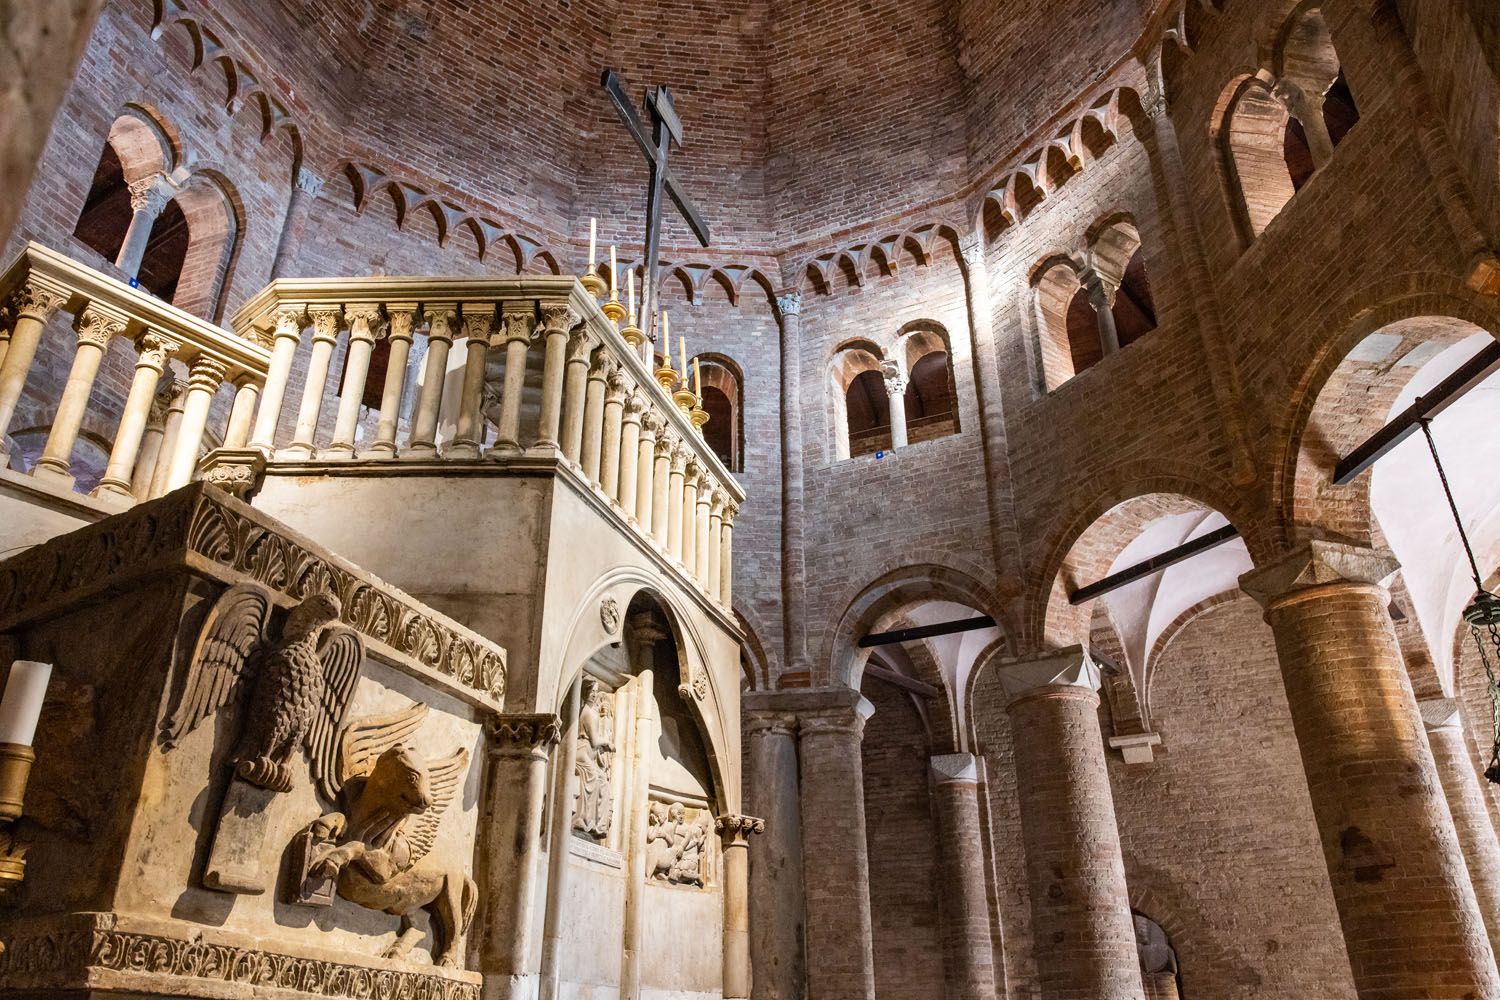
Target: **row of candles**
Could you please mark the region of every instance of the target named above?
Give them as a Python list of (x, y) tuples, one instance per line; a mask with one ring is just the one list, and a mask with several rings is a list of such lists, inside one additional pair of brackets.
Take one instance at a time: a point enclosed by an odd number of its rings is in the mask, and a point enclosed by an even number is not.
[[(645, 335), (638, 325), (634, 269), (627, 271), (627, 305), (619, 302), (617, 248), (612, 244), (609, 249), (609, 276), (607, 284), (597, 271), (597, 219), (590, 218), (588, 266), (581, 282), (591, 294), (600, 299), (607, 291), (609, 298), (601, 306), (603, 312), (617, 327), (628, 344), (638, 351), (645, 342)], [(669, 315), (663, 310), (658, 314), (661, 333), (662, 363), (654, 372), (657, 380), (700, 431), (709, 418), (702, 408), (702, 389), (701, 368), (697, 356), (692, 359), (693, 388), (688, 388), (688, 357), (684, 336), (679, 336), (681, 374), (673, 368), (670, 346)]]

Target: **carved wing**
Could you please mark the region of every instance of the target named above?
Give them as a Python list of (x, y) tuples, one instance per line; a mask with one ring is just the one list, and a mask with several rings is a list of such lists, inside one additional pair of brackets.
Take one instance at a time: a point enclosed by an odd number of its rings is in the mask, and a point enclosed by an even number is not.
[(390, 714), (366, 717), (350, 723), (341, 737), (337, 781), (333, 786), (335, 793), (351, 780), (367, 776), (372, 770), (377, 759), (388, 749), (403, 742), (419, 728), (428, 710), (424, 703), (415, 702), (407, 708)]
[(162, 744), (168, 748), (175, 746), (204, 720), (237, 696), (247, 665), (264, 645), (272, 601), (269, 591), (251, 583), (240, 583), (226, 590), (211, 609), (202, 627), (177, 704), (162, 726)]
[(434, 844), (441, 821), (458, 790), (466, 773), (469, 756), (469, 749), (461, 747), (448, 757), (428, 762), (428, 768), (432, 798), (428, 808), (412, 818), (408, 839), (411, 853), (410, 864), (414, 865), (430, 852)]
[(342, 625), (334, 625), (326, 629), (318, 649), (324, 680), (319, 709), (314, 715), (305, 739), (313, 778), (319, 790), (331, 801), (335, 801), (341, 784), (336, 778), (338, 751), (338, 737), (361, 670), (364, 652), (361, 638), (353, 629)]

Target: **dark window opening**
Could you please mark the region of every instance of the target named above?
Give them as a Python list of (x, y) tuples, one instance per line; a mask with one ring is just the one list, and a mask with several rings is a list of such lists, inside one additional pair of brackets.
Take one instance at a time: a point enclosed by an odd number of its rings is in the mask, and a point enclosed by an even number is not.
[(137, 276), (141, 287), (167, 302), (171, 302), (178, 286), (187, 252), (190, 234), (186, 217), (174, 199), (168, 202), (153, 225)]
[(856, 376), (850, 384), (846, 394), (849, 452), (852, 457), (891, 448), (889, 402), (882, 373), (875, 370), (867, 370)]
[(102, 153), (81, 212), (75, 226), (74, 236), (113, 264), (118, 257), (133, 216), (128, 185), (125, 179), (121, 162), (113, 146), (106, 144)]
[(1289, 117), (1284, 138), (1284, 156), (1291, 179), (1294, 192), (1300, 191), (1311, 178), (1316, 168), (1313, 156), (1304, 127), (1295, 117)]
[(1342, 69), (1325, 97), (1323, 111), (1326, 125), (1332, 144), (1336, 147), (1360, 119), (1357, 106)]
[(704, 441), (730, 472), (739, 472), (735, 444), (736, 434), (734, 405), (726, 393), (716, 386), (704, 385), (702, 407), (710, 418), (703, 428)]
[(1157, 317), (1142, 250), (1138, 248), (1129, 261), (1116, 296), (1112, 311), (1119, 343), (1122, 348), (1131, 344), (1157, 327)]
[(1069, 305), (1067, 315), (1067, 333), (1074, 375), (1078, 374), (1102, 360), (1103, 352), (1097, 313), (1089, 298), (1088, 291), (1080, 286)]

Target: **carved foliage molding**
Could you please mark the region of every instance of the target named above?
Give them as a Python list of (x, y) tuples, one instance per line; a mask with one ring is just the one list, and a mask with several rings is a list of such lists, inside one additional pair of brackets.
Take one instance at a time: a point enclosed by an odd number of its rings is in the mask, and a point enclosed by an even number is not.
[(126, 932), (113, 927), (99, 926), (89, 929), (63, 930), (11, 939), (0, 956), (0, 980), (14, 986), (48, 986), (85, 978), (107, 984), (109, 975), (179, 978), (185, 991), (212, 990), (212, 995), (251, 996), (270, 989), (338, 1000), (368, 1000), (394, 998), (401, 1000), (479, 1000), (480, 988), (475, 984), (433, 973), (375, 968), (314, 959), (198, 939), (186, 940), (155, 934)]
[(419, 604), (336, 561), (318, 555), (299, 541), (268, 526), (248, 508), (217, 491), (200, 486), (184, 490), (48, 542), (0, 564), (0, 627), (171, 565), (174, 560), (206, 561), (300, 601), (319, 592), (336, 595), (342, 606), (342, 621), (366, 637), (414, 660), (433, 673), (475, 693), (494, 706), (503, 705), (506, 682), (505, 658), (481, 641), (428, 614)]

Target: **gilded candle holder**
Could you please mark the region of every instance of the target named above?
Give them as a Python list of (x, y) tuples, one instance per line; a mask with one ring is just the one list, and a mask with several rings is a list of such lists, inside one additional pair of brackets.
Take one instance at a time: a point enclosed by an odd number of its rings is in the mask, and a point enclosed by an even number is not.
[(613, 296), (601, 304), (601, 309), (607, 318), (618, 328), (621, 322), (625, 319), (626, 311), (624, 305), (619, 302), (618, 298)]
[(655, 370), (654, 374), (657, 381), (669, 395), (673, 394), (678, 382), (678, 377), (676, 371), (668, 365), (664, 365)]
[(692, 410), (698, 403), (698, 398), (690, 389), (686, 388), (686, 381), (684, 378), (683, 388), (679, 388), (672, 395), (673, 400), (684, 415), (690, 415)]
[[(628, 345), (633, 348), (637, 349), (645, 343), (645, 339), (644, 332), (635, 324), (631, 323), (620, 330), (622, 336)], [(609, 315), (607, 310), (605, 315)]]
[(22, 804), (35, 756), (31, 746), (9, 743), (0, 743), (0, 894), (16, 887), (24, 880), (26, 845), (16, 838), (16, 825), (22, 814)]
[(692, 425), (701, 438), (702, 437), (704, 427), (709, 421), (710, 417), (706, 410), (701, 407), (701, 397), (695, 396), (695, 404), (689, 412), (689, 418)]
[(603, 296), (608, 289), (606, 283), (598, 273), (596, 267), (591, 266), (580, 279), (582, 285), (596, 300)]

